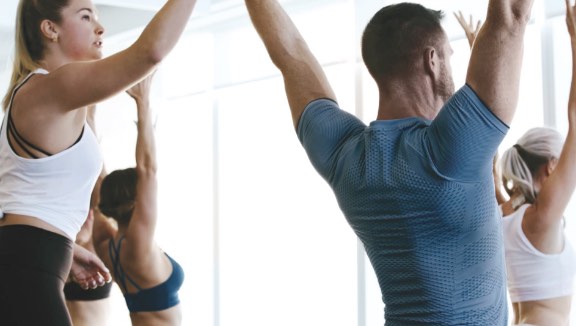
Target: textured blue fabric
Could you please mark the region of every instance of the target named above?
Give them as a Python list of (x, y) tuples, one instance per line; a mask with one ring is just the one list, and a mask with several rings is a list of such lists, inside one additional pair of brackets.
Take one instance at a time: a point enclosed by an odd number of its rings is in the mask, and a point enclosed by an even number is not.
[(464, 86), (448, 102), (433, 121), (416, 118), (372, 122), (369, 127), (352, 115), (340, 109), (335, 102), (328, 100), (317, 100), (309, 104), (299, 121), (298, 135), (314, 167), (330, 185), (347, 220), (363, 244), (377, 276), (385, 306), (386, 325), (475, 325), (482, 326), (507, 325), (507, 308), (503, 244), (500, 221), (494, 191), (492, 172), (492, 159), (508, 128), (478, 98), (470, 87)]

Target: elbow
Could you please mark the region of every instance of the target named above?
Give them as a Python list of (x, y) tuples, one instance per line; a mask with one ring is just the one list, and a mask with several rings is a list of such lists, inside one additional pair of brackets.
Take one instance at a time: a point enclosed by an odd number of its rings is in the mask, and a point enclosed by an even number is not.
[(505, 24), (511, 28), (521, 28), (526, 26), (530, 20), (532, 9), (533, 4), (533, 0), (515, 0), (510, 4), (506, 6), (508, 6), (507, 10), (503, 13), (502, 17)]
[(134, 49), (141, 61), (147, 65), (152, 66), (156, 66), (161, 63), (166, 56), (168, 52), (163, 49), (159, 44), (145, 42), (135, 43), (135, 49)]
[(150, 48), (143, 52), (144, 56), (145, 56), (144, 60), (151, 66), (156, 66), (160, 64), (165, 57), (165, 53), (164, 52), (154, 48)]
[(306, 62), (312, 58), (311, 53), (307, 45), (303, 39), (299, 38), (290, 43), (280, 47), (269, 48), (269, 54), (272, 61), (275, 66), (282, 71), (294, 69), (299, 63)]
[(511, 25), (522, 26), (526, 26), (530, 20), (531, 14), (532, 5), (533, 1), (516, 1), (516, 3), (512, 6), (511, 11), (510, 17)]
[(493, 26), (502, 31), (507, 31), (512, 34), (516, 34), (519, 32), (523, 32), (530, 21), (532, 8), (532, 1), (517, 1), (506, 10), (504, 11), (497, 10), (489, 11), (489, 14), (486, 20), (487, 26)]
[(148, 161), (149, 162), (144, 162), (139, 164), (138, 163), (136, 168), (138, 175), (144, 175), (150, 177), (155, 177), (157, 173), (157, 166), (156, 162)]

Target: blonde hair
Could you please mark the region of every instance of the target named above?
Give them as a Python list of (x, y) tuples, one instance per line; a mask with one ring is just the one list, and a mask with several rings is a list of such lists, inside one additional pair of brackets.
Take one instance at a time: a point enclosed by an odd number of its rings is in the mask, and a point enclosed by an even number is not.
[(15, 34), (15, 49), (12, 74), (8, 90), (3, 99), (2, 104), (4, 111), (7, 109), (13, 93), (17, 85), (31, 72), (40, 67), (38, 62), (43, 58), (44, 52), (44, 39), (40, 29), (40, 25), (42, 21), (47, 19), (59, 24), (61, 20), (61, 10), (69, 5), (69, 0), (20, 0), (17, 11)]
[(534, 180), (539, 168), (553, 159), (558, 159), (561, 153), (563, 144), (563, 139), (559, 132), (554, 129), (543, 127), (529, 129), (518, 141), (515, 145), (504, 152), (500, 161), (504, 186), (506, 191), (510, 196), (516, 190), (520, 191), (528, 203), (533, 203), (537, 195), (534, 186)]

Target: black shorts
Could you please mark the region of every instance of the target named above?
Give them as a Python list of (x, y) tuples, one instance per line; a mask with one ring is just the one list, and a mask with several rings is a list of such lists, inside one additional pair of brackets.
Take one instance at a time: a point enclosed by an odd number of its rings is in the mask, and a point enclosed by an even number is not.
[(64, 288), (65, 299), (69, 301), (92, 301), (104, 299), (109, 298), (113, 282), (107, 283), (103, 286), (100, 286), (94, 289), (82, 289), (77, 283), (73, 282), (67, 282)]
[(8, 225), (0, 228), (0, 316), (2, 325), (18, 326), (47, 325), (72, 325), (64, 299), (63, 288), (71, 267), (73, 251), (73, 242), (64, 236), (39, 228), (23, 225)]

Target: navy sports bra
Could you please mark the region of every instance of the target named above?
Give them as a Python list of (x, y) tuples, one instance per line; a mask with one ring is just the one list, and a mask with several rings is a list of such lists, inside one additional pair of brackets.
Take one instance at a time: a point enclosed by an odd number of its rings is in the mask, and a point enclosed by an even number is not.
[[(170, 256), (166, 254), (170, 261), (173, 269), (171, 274), (165, 282), (151, 288), (143, 289), (131, 278), (124, 271), (119, 260), (119, 255), (122, 241), (125, 237), (121, 237), (116, 248), (112, 238), (109, 243), (109, 252), (111, 260), (113, 264), (113, 269), (115, 278), (118, 283), (123, 289), (125, 301), (130, 312), (150, 312), (164, 310), (179, 304), (178, 292), (184, 280), (184, 272), (181, 266), (174, 260)], [(126, 280), (139, 290), (134, 293), (127, 293)]]

